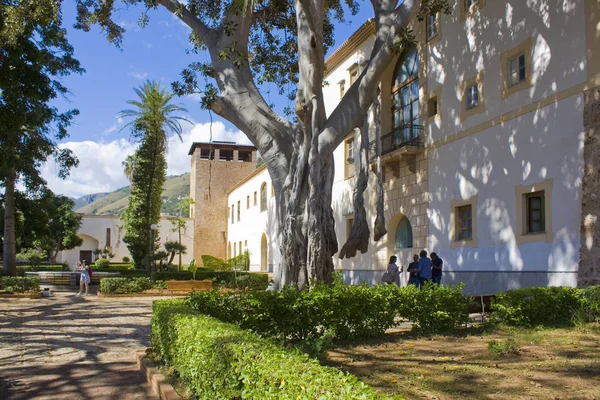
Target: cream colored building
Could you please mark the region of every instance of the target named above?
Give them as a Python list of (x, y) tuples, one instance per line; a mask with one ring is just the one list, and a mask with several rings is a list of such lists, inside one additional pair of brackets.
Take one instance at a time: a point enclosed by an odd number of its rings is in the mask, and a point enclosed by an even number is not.
[[(600, 0), (551, 0), (547, 2), (455, 0), (452, 15), (437, 15), (412, 24), (419, 45), (404, 52), (388, 67), (381, 82), (381, 119), (387, 235), (377, 242), (371, 241), (368, 252), (351, 259), (335, 259), (336, 268), (342, 270), (348, 283), (378, 282), (391, 254), (405, 267), (413, 254), (423, 249), (437, 252), (444, 260), (443, 283), (465, 282), (470, 293), (493, 293), (511, 288), (535, 285), (572, 285), (600, 282), (599, 228), (595, 225), (600, 208), (599, 190), (600, 150)], [(228, 257), (249, 249), (252, 270), (271, 270), (278, 260), (273, 199), (270, 178), (265, 168), (258, 168), (227, 191), (228, 218), (227, 237)], [(325, 100), (329, 114), (364, 66), (374, 42), (374, 24), (369, 20), (327, 59)], [(354, 183), (352, 132), (334, 154), (336, 169), (333, 206), (340, 249), (353, 221), (352, 191)], [(371, 173), (365, 197), (370, 225), (375, 221), (375, 175)]]
[[(86, 260), (89, 264), (97, 258), (94, 254), (94, 250), (99, 249), (110, 248), (111, 253), (115, 255), (112, 262), (121, 262), (124, 256), (132, 259), (126, 245), (122, 240), (125, 234), (124, 223), (120, 220), (118, 216), (106, 216), (102, 215), (82, 214), (82, 224), (77, 235), (83, 239), (83, 244), (75, 249), (60, 252), (57, 261), (72, 266), (78, 261)], [(181, 230), (181, 243), (187, 247), (187, 254), (182, 254), (182, 264), (189, 264), (193, 257), (194, 241), (194, 220), (186, 217), (186, 228)], [(167, 217), (162, 217), (158, 225), (159, 229), (156, 233), (160, 239), (161, 249), (166, 241), (179, 241), (179, 232), (174, 230), (174, 225), (169, 221)]]

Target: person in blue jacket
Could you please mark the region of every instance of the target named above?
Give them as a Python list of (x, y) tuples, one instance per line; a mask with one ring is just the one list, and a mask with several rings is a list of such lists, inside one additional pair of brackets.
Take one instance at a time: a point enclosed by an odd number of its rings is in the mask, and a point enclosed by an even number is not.
[(420, 253), (420, 258), (418, 262), (418, 274), (420, 282), (420, 286), (423, 287), (424, 283), (432, 280), (432, 264), (431, 259), (427, 257), (427, 251), (423, 249)]

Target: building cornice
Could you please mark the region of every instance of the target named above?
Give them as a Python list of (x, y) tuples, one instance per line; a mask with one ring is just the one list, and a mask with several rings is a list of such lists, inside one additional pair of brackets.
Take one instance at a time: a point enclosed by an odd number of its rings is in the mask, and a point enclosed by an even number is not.
[(212, 142), (213, 143), (205, 142), (194, 142), (191, 146), (188, 155), (192, 155), (194, 151), (197, 147), (225, 149), (234, 149), (232, 150), (242, 149), (255, 151), (258, 149), (252, 145), (247, 145), (234, 143)]
[(373, 19), (369, 19), (327, 58), (325, 65), (325, 77), (327, 76), (356, 51), (362, 43), (370, 37), (375, 35), (376, 31), (376, 27)]

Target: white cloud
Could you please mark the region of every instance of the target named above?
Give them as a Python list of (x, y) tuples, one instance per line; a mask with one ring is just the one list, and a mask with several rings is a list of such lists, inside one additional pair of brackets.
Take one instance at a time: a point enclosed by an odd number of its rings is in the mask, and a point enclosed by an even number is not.
[(128, 75), (135, 78), (135, 79), (142, 80), (146, 79), (147, 78), (149, 74), (146, 72), (129, 72)]
[[(49, 186), (55, 193), (74, 197), (101, 192), (110, 192), (127, 185), (128, 181), (123, 171), (122, 163), (128, 155), (132, 155), (138, 145), (125, 139), (119, 139), (108, 142), (95, 142), (91, 141), (75, 142), (67, 142), (60, 145), (72, 150), (79, 159), (79, 166), (71, 170), (70, 176), (64, 180), (60, 179), (54, 162), (50, 161), (43, 166), (41, 171)], [(200, 123), (185, 126), (181, 142), (177, 136), (172, 136), (169, 140), (169, 146), (167, 155), (168, 175), (179, 175), (190, 171), (190, 160), (188, 152), (193, 142), (209, 142), (211, 135), (210, 123)], [(231, 141), (243, 144), (250, 144), (250, 142), (242, 132), (227, 130), (224, 124), (219, 121), (212, 124), (212, 140)]]

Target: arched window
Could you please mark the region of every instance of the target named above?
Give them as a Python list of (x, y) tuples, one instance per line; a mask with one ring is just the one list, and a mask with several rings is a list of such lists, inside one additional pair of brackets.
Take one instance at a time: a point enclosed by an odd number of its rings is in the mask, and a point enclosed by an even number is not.
[(265, 211), (267, 208), (267, 186), (266, 182), (263, 182), (262, 186), (261, 184), (260, 194), (260, 198), (261, 202), (260, 205), (260, 209), (261, 211)]
[(413, 248), (413, 240), (412, 227), (408, 219), (405, 215), (400, 221), (397, 228), (396, 233), (396, 248)]
[(392, 87), (392, 108), (394, 135), (394, 145), (408, 142), (419, 136), (419, 130), (417, 127), (419, 124), (419, 83), (418, 78), (419, 62), (417, 49), (414, 47), (405, 51), (398, 61), (394, 74), (394, 79)]

